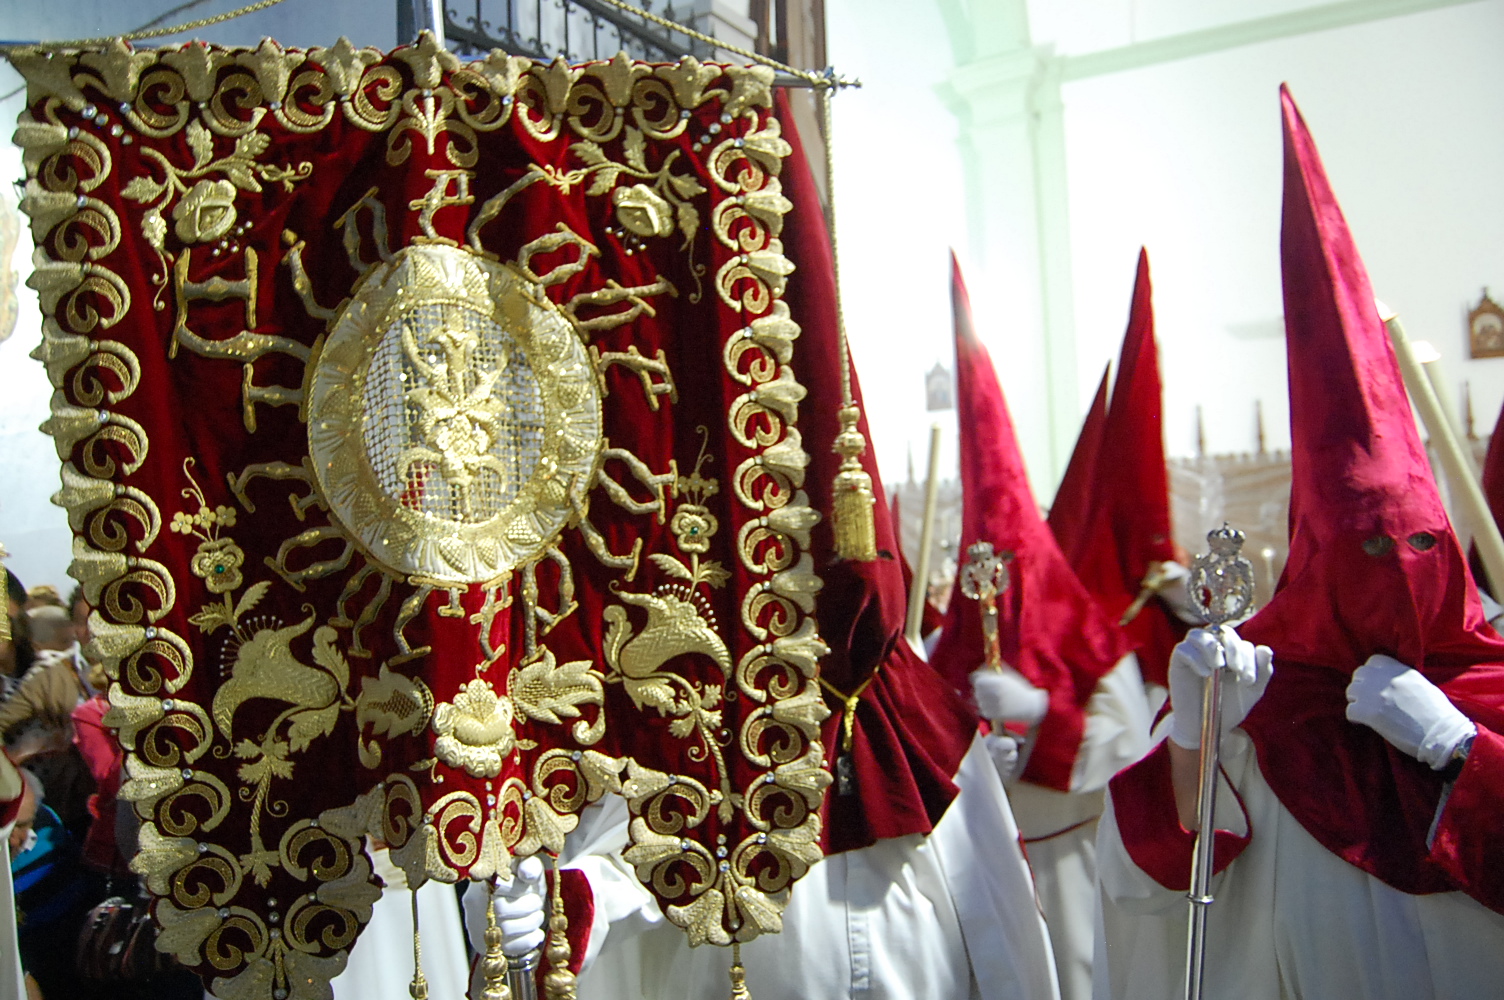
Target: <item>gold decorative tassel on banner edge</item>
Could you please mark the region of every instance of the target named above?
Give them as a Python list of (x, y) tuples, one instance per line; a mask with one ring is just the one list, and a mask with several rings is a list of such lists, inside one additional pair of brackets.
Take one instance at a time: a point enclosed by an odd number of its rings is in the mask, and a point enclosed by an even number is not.
[(503, 935), (497, 923), (494, 908), (490, 901), (488, 892), (486, 927), (484, 934), (486, 949), (482, 962), (484, 982), (482, 1000), (513, 1000), (511, 991), (507, 981), (508, 971), (508, 960), (502, 948)]
[(739, 942), (733, 942), (732, 949), (733, 960), (729, 972), (732, 988), (730, 1000), (752, 1000), (752, 996), (746, 984), (746, 971), (741, 961)]
[(413, 1000), (428, 1000), (428, 986), (422, 970), (421, 949), (419, 923), (419, 910), (416, 889), (411, 889), (411, 906), (413, 929), (413, 941), (414, 975), (409, 987), (409, 993)]
[(874, 508), (875, 498), (871, 477), (861, 465), (860, 458), (866, 451), (866, 440), (858, 428), (861, 410), (854, 397), (851, 359), (841, 303), (839, 261), (835, 219), (834, 166), (831, 103), (831, 91), (837, 84), (832, 75), (817, 91), (823, 129), (826, 159), (826, 212), (836, 289), (836, 306), (841, 377), (842, 406), (839, 412), (841, 428), (831, 449), (843, 458), (832, 486), (832, 525), (835, 553), (838, 558), (857, 561), (874, 561), (877, 557)]
[(550, 968), (544, 978), (544, 988), (546, 1000), (577, 1000), (577, 986), (576, 977), (569, 967), (571, 951), (567, 936), (568, 923), (562, 893), (562, 878), (556, 857), (552, 862), (555, 874), (553, 891), (551, 895), (551, 912), (548, 922), (549, 929), (545, 952)]
[(861, 561), (871, 561), (877, 558), (874, 514), (875, 498), (871, 477), (861, 465), (860, 457), (866, 450), (866, 440), (857, 428), (861, 410), (853, 402), (840, 410), (841, 429), (831, 450), (844, 458), (833, 483), (832, 520), (836, 554), (839, 558)]

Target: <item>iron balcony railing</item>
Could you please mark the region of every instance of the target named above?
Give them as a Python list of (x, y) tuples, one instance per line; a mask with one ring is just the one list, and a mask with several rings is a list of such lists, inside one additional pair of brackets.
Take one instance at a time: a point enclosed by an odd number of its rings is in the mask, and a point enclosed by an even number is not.
[[(513, 54), (547, 60), (561, 54), (570, 62), (607, 59), (624, 50), (632, 58), (649, 61), (674, 61), (687, 53), (703, 59), (711, 55), (710, 47), (679, 32), (670, 31), (601, 0), (463, 0), (445, 4), (445, 33), (450, 47), (460, 55), (476, 55), (498, 48)], [(671, 0), (654, 12), (671, 20), (683, 20), (687, 15), (676, 11)], [(653, 11), (655, 0), (639, 0), (638, 6)]]

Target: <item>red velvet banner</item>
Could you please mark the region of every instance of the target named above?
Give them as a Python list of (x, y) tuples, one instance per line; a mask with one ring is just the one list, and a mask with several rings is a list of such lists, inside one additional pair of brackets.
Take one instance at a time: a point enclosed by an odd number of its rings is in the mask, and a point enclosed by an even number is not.
[(697, 63), (543, 65), (497, 53), (466, 65), (427, 38), (404, 50), (184, 47), (15, 56), (29, 87), (21, 128), (46, 339), (39, 351), (57, 388), (49, 431), (55, 439), (98, 651), (111, 672), (111, 718), (129, 754), (123, 793), (144, 820), (137, 868), (156, 897), (162, 947), (202, 973), (220, 998), (322, 997), (378, 895), (362, 841), (384, 841), (411, 882), (488, 877), (513, 856), (560, 850), (580, 808), (610, 791), (625, 796), (635, 816), (627, 858), (694, 942), (729, 943), (777, 930), (789, 886), (820, 854), (824, 719), (810, 534), (819, 517), (802, 488), (809, 458), (796, 425), (803, 396), (798, 324), (783, 298), (794, 268), (779, 239), (789, 204), (778, 177), (791, 150), (773, 107), (769, 70)]

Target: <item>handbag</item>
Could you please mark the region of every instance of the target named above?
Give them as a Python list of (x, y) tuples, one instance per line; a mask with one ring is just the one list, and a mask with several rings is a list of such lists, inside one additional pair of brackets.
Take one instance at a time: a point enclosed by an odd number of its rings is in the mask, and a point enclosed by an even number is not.
[(76, 954), (76, 967), (83, 978), (106, 982), (138, 982), (146, 980), (170, 967), (171, 959), (155, 949), (156, 927), (151, 918), (148, 901), (142, 898), (132, 899), (115, 895), (107, 898), (89, 912), (81, 929)]

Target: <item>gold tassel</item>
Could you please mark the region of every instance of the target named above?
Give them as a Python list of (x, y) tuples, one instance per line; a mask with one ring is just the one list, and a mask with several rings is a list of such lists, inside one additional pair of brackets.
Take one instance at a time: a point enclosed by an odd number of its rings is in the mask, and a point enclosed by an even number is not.
[(746, 985), (746, 971), (741, 962), (739, 943), (733, 942), (733, 961), (729, 973), (732, 986), (731, 1000), (752, 1000), (752, 996)]
[(512, 994), (507, 981), (508, 971), (508, 960), (502, 949), (503, 936), (496, 921), (494, 906), (490, 903), (488, 891), (487, 916), (487, 923), (484, 935), (486, 950), (483, 962), (484, 987), (481, 1000), (512, 1000)]
[(411, 892), (411, 906), (412, 910), (414, 955), (415, 971), (409, 989), (412, 1000), (428, 1000), (428, 987), (421, 967), (421, 948), (420, 941), (418, 900), (415, 888)]
[(866, 441), (857, 426), (861, 409), (853, 402), (843, 406), (839, 413), (842, 428), (831, 450), (844, 457), (833, 483), (832, 524), (837, 558), (859, 561), (872, 561), (877, 558), (874, 517), (875, 499), (871, 477), (863, 468), (859, 459), (866, 449)]
[(562, 878), (558, 868), (557, 858), (552, 858), (555, 873), (554, 890), (551, 896), (551, 915), (548, 923), (549, 931), (545, 952), (550, 966), (549, 972), (544, 976), (544, 987), (546, 1000), (577, 1000), (576, 976), (569, 968), (571, 949), (567, 936), (568, 923), (565, 911), (562, 890)]

